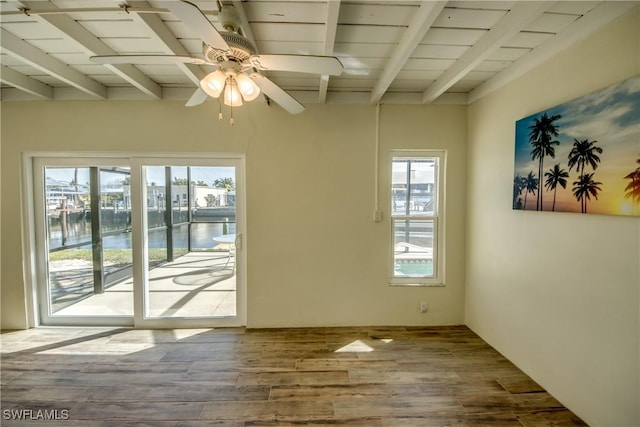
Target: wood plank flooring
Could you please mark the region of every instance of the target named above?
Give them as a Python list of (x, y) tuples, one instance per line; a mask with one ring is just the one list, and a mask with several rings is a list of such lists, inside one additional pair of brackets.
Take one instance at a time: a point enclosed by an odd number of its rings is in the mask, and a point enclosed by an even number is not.
[(1, 426), (157, 426), (161, 427), (338, 425), (343, 426), (557, 426), (586, 424), (465, 326), (428, 328), (362, 328), (254, 329), (145, 330), (94, 328), (45, 328), (2, 333), (1, 418)]

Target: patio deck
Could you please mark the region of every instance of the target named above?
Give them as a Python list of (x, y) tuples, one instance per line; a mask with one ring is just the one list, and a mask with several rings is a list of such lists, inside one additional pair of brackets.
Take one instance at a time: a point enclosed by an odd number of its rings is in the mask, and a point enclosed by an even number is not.
[[(166, 263), (149, 271), (148, 304), (150, 317), (219, 317), (234, 316), (236, 312), (236, 287), (234, 257), (224, 250), (214, 252), (190, 252), (178, 258), (172, 262)], [(130, 278), (107, 288), (104, 293), (89, 296), (55, 312), (55, 315), (72, 316), (114, 315), (133, 315), (133, 280)]]

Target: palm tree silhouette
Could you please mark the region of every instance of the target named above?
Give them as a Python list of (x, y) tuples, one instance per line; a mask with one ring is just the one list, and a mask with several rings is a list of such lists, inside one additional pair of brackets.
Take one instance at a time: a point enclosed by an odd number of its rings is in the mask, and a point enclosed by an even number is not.
[(545, 184), (545, 188), (553, 192), (554, 196), (553, 197), (552, 211), (555, 211), (556, 196), (557, 188), (558, 183), (562, 188), (566, 188), (567, 183), (567, 179), (570, 175), (563, 169), (561, 169), (559, 164), (555, 164), (553, 168), (548, 170), (545, 174), (546, 179)]
[(625, 198), (630, 198), (634, 204), (640, 202), (640, 153), (636, 162), (639, 166), (633, 171), (623, 178), (630, 180), (629, 184), (625, 188)]
[(575, 166), (580, 175), (584, 175), (584, 170), (587, 165), (591, 166), (592, 170), (597, 169), (598, 165), (601, 161), (601, 160), (598, 154), (602, 154), (603, 149), (595, 145), (596, 141), (589, 141), (588, 139), (580, 140), (574, 138), (574, 144), (568, 156), (568, 165), (570, 170)]
[[(538, 160), (538, 182), (541, 182), (543, 169), (544, 157), (549, 156), (555, 159), (555, 150), (554, 145), (559, 145), (560, 141), (551, 139), (559, 135), (558, 128), (553, 122), (561, 118), (561, 115), (554, 115), (550, 117), (545, 113), (539, 118), (534, 119), (534, 124), (529, 126), (530, 132), (529, 140), (533, 148), (531, 155), (532, 160)], [(537, 197), (536, 210), (541, 210), (543, 201), (543, 192), (539, 191)]]
[(523, 210), (526, 210), (526, 206), (527, 198), (528, 193), (535, 193), (538, 188), (538, 179), (533, 175), (533, 171), (530, 171), (526, 178), (525, 179), (525, 190), (526, 188), (524, 203)]
[(519, 174), (514, 177), (513, 192), (513, 209), (522, 209), (522, 202), (521, 195), (526, 186), (526, 179)]
[(214, 188), (224, 188), (230, 191), (235, 189), (235, 184), (233, 180), (233, 178), (227, 177), (225, 178), (219, 178), (215, 180), (213, 184)]
[(598, 192), (602, 190), (601, 187), (602, 183), (600, 182), (593, 181), (594, 172), (586, 174), (583, 174), (579, 176), (578, 180), (573, 182), (573, 193), (577, 200), (581, 202), (581, 213), (587, 213), (587, 201), (593, 196), (597, 201), (598, 197)]

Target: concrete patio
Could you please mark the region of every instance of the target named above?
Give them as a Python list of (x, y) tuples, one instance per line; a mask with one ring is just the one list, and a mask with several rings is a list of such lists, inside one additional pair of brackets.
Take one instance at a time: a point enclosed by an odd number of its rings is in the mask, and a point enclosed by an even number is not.
[[(202, 252), (190, 252), (173, 261), (152, 269), (148, 274), (148, 317), (227, 317), (236, 315), (235, 257), (227, 251)], [(133, 315), (133, 280), (130, 278), (107, 288), (104, 293), (89, 296), (55, 312), (55, 315), (68, 316), (123, 315)]]

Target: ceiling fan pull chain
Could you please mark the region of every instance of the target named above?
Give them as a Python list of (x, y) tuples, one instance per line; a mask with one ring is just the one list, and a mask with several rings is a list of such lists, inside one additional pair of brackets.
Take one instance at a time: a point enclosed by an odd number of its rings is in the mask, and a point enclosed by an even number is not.
[(219, 113), (218, 117), (220, 121), (221, 120), (223, 119), (222, 108), (222, 102), (219, 98), (218, 100), (219, 104)]

